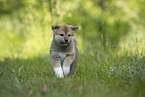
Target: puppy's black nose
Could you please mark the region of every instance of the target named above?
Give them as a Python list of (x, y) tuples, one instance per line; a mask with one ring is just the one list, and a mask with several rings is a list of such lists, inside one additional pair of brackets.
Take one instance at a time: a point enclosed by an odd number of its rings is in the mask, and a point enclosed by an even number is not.
[(65, 39), (65, 42), (68, 42), (68, 39)]
[(64, 37), (65, 42), (68, 42), (68, 38), (66, 37)]

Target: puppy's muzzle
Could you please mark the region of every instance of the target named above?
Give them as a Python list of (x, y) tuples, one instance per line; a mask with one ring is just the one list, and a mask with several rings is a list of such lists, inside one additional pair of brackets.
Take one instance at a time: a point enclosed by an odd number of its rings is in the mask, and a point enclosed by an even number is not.
[(62, 44), (69, 44), (70, 42), (69, 38), (67, 37), (63, 37), (65, 38), (61, 41), (59, 42)]
[(64, 42), (68, 43), (66, 42), (68, 42), (68, 38), (66, 37), (64, 37)]

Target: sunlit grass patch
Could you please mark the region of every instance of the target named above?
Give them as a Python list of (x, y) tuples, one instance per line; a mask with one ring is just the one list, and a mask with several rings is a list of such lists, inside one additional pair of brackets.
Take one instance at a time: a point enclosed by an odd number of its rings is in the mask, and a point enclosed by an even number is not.
[(143, 26), (142, 25), (138, 25), (137, 27), (134, 25), (132, 25), (132, 29), (124, 38), (123, 36), (120, 42), (119, 41), (120, 50), (118, 52), (120, 55), (124, 53), (122, 52), (125, 52), (129, 54), (129, 53), (135, 55), (139, 53), (139, 57), (141, 57), (145, 55), (145, 37), (144, 39), (145, 33), (144, 34), (145, 30)]

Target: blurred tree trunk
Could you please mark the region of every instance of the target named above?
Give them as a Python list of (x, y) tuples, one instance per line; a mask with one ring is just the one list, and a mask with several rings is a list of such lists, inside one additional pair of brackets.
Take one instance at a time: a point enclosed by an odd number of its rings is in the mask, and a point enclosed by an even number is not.
[(108, 1), (106, 0), (100, 0), (99, 3), (100, 8), (102, 9), (102, 13), (103, 15), (101, 24), (100, 28), (101, 36), (102, 44), (105, 50), (106, 40), (107, 40), (106, 37), (106, 30), (105, 17), (106, 17), (104, 11), (105, 13), (105, 9), (106, 11)]
[(100, 0), (99, 3), (100, 6), (102, 10), (105, 10), (107, 6), (107, 0)]
[(48, 0), (49, 2), (49, 9), (52, 16), (59, 16), (61, 12), (60, 9), (60, 0)]

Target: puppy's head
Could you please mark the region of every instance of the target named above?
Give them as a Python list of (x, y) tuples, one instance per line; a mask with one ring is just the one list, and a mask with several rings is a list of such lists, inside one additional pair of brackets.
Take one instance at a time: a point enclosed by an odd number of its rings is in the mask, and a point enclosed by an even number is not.
[(53, 34), (53, 41), (54, 41), (56, 45), (61, 46), (69, 46), (67, 45), (71, 44), (72, 41), (74, 36), (74, 32), (79, 28), (76, 26), (67, 25), (63, 24), (65, 25), (54, 25), (52, 26)]

